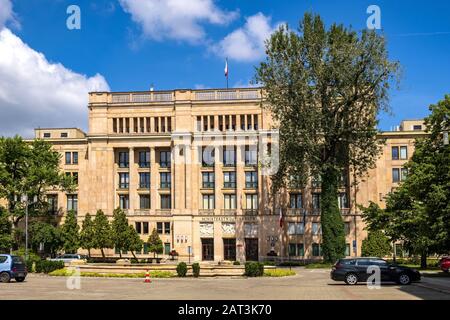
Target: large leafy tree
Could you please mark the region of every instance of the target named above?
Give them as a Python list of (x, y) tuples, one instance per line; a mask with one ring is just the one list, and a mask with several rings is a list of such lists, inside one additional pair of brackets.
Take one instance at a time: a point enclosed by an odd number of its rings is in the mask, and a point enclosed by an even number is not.
[(50, 223), (40, 222), (33, 222), (30, 227), (30, 232), (31, 246), (36, 253), (40, 247), (42, 243), (43, 249), (45, 254), (55, 255), (63, 246), (63, 242), (61, 234), (61, 229), (56, 227)]
[(93, 222), (94, 224), (94, 243), (93, 248), (101, 250), (102, 257), (105, 258), (104, 249), (109, 249), (115, 247), (112, 238), (112, 233), (111, 226), (106, 216), (102, 210), (98, 210), (95, 217)]
[(11, 236), (12, 228), (12, 224), (9, 217), (8, 213), (4, 208), (0, 207), (0, 252), (5, 253), (9, 252), (11, 248), (12, 244), (12, 234)]
[(13, 224), (16, 229), (25, 214), (25, 208), (24, 204), (21, 200), (22, 195), (27, 195), (29, 199), (37, 198), (37, 202), (29, 206), (29, 214), (31, 217), (46, 214), (47, 203), (44, 195), (49, 187), (59, 187), (66, 191), (70, 191), (74, 189), (75, 185), (73, 179), (67, 176), (61, 172), (59, 166), (61, 155), (57, 152), (52, 150), (51, 144), (43, 140), (37, 139), (31, 142), (27, 142), (18, 136), (11, 138), (0, 137), (0, 197), (6, 199), (8, 204), (7, 208), (13, 220)]
[(95, 247), (95, 228), (94, 223), (89, 213), (87, 213), (84, 220), (83, 219), (82, 228), (80, 234), (80, 244), (82, 248), (88, 250), (88, 256), (91, 257), (91, 249)]
[(345, 240), (344, 227), (338, 206), (339, 179), (342, 172), (349, 168), (356, 178), (362, 175), (373, 166), (380, 151), (379, 143), (376, 138), (377, 115), (382, 110), (388, 110), (388, 91), (392, 80), (397, 72), (398, 64), (389, 61), (384, 38), (373, 31), (356, 32), (339, 25), (333, 24), (327, 29), (319, 16), (305, 14), (298, 31), (291, 30), (285, 25), (279, 28), (266, 43), (266, 59), (257, 69), (256, 80), (265, 87), (267, 101), (266, 106), (271, 112), (278, 125), (280, 134), (280, 165), (278, 173), (273, 176), (274, 193), (286, 185), (290, 177), (297, 177), (299, 182), (305, 184), (309, 176), (318, 175), (322, 181), (321, 206), (321, 218), (323, 234), (323, 252), (325, 260), (332, 261), (345, 255)]
[(113, 211), (113, 220), (111, 225), (112, 231), (112, 239), (115, 247), (119, 252), (120, 258), (122, 258), (122, 251), (128, 250), (130, 243), (130, 236), (128, 220), (125, 213), (122, 209), (118, 208)]
[(369, 231), (367, 238), (362, 241), (362, 245), (361, 249), (362, 253), (362, 256), (369, 257), (382, 257), (387, 256), (391, 254), (391, 247), (389, 239), (382, 231)]
[(63, 242), (63, 248), (66, 253), (76, 253), (80, 246), (80, 228), (78, 224), (75, 212), (72, 210), (67, 213), (64, 224), (62, 226), (61, 230), (61, 234)]
[(126, 250), (130, 250), (134, 258), (137, 259), (135, 252), (139, 252), (142, 250), (143, 246), (143, 242), (133, 226), (129, 225), (128, 228), (128, 245), (126, 249)]
[(148, 240), (149, 249), (150, 253), (151, 251), (154, 255), (155, 258), (157, 254), (162, 254), (163, 252), (163, 243), (159, 236), (159, 235), (156, 229), (153, 229), (153, 230)]

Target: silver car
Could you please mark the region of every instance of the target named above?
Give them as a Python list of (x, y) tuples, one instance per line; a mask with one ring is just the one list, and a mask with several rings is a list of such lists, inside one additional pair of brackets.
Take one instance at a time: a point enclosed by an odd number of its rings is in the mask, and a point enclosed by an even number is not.
[(87, 260), (87, 256), (78, 254), (62, 254), (64, 255), (56, 256), (58, 257), (51, 259), (47, 259), (50, 261), (62, 261), (65, 263), (71, 263), (72, 261), (79, 260)]

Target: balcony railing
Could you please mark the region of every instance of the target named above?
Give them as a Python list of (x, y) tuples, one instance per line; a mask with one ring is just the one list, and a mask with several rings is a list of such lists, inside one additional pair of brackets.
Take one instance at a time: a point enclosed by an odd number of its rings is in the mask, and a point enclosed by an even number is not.
[(199, 215), (203, 215), (207, 216), (210, 215), (214, 215), (215, 212), (214, 209), (199, 209)]
[(236, 187), (236, 182), (224, 182), (224, 188), (227, 189), (235, 189)]
[(147, 93), (116, 93), (112, 94), (112, 103), (140, 103), (161, 102), (168, 102), (173, 101), (174, 96), (173, 92), (151, 92)]
[(299, 216), (303, 215), (305, 210), (302, 208), (288, 208), (286, 212), (287, 215), (292, 216)]
[(244, 209), (243, 212), (245, 216), (254, 216), (258, 215), (259, 210), (257, 209)]
[(237, 210), (235, 209), (222, 209), (221, 212), (222, 215), (227, 216), (235, 216), (237, 214)]
[(311, 213), (313, 215), (320, 215), (321, 213), (321, 209), (319, 208), (312, 208)]
[(213, 182), (203, 182), (202, 184), (202, 188), (205, 189), (214, 189), (215, 185), (215, 183)]
[(171, 209), (158, 209), (156, 210), (155, 211), (156, 215), (171, 215)]
[(253, 100), (261, 98), (261, 91), (257, 89), (235, 89), (233, 90), (215, 90), (195, 91), (194, 99), (202, 101), (225, 100)]

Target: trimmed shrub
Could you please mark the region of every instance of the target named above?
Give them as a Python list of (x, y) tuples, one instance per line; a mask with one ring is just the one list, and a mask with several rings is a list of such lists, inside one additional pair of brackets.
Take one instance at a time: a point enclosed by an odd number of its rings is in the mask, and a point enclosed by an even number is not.
[(293, 276), (297, 274), (295, 272), (291, 270), (279, 269), (270, 269), (265, 271), (264, 272), (264, 276), (269, 277), (282, 277)]
[(177, 274), (180, 277), (186, 277), (187, 271), (188, 270), (187, 265), (185, 262), (179, 262), (176, 268)]
[(54, 261), (42, 260), (35, 263), (35, 267), (36, 273), (43, 273), (47, 274), (51, 272), (56, 270), (63, 269), (65, 265), (63, 261)]
[(264, 265), (263, 263), (255, 262), (246, 262), (245, 267), (245, 275), (249, 277), (258, 277), (263, 276), (264, 272)]
[(200, 267), (199, 263), (194, 263), (193, 265), (192, 263), (193, 276), (196, 278), (198, 278), (200, 274)]

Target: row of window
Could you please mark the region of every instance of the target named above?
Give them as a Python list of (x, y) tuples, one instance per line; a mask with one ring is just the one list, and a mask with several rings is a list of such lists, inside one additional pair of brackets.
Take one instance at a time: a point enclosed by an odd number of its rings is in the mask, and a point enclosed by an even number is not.
[[(150, 195), (139, 195), (139, 209), (143, 210), (147, 210), (151, 209), (151, 200)], [(172, 208), (171, 201), (171, 195), (160, 195), (160, 209), (165, 210), (171, 209)], [(129, 195), (128, 195), (123, 194), (119, 195), (119, 207), (124, 210), (126, 210), (130, 209), (129, 200)]]
[[(146, 255), (150, 254), (150, 246), (148, 243), (144, 243), (141, 251), (133, 252), (137, 255), (143, 254)], [(171, 251), (171, 243), (167, 242), (168, 243), (164, 243), (164, 251), (162, 252), (166, 255), (169, 255)], [(127, 255), (128, 253), (128, 251), (121, 250), (123, 251), (121, 252), (123, 255)], [(119, 255), (119, 251), (116, 247), (115, 252), (116, 253), (114, 254)]]
[[(302, 257), (305, 255), (305, 251), (304, 244), (302, 243), (289, 243), (289, 256), (295, 256)], [(312, 246), (312, 256), (315, 257), (321, 257), (322, 255), (322, 249), (320, 244), (318, 243), (313, 243)], [(350, 251), (350, 245), (348, 242), (346, 245), (345, 256), (350, 256), (351, 252)]]
[[(163, 235), (170, 235), (171, 233), (171, 223), (169, 222), (157, 222), (156, 225), (156, 229), (158, 234)], [(135, 228), (137, 233), (140, 234), (145, 235), (149, 234), (149, 222), (135, 222)]]
[[(171, 151), (159, 151), (159, 164), (161, 168), (171, 168)], [(138, 164), (140, 168), (150, 168), (150, 151), (140, 151), (138, 154)], [(123, 151), (118, 153), (118, 163), (120, 168), (129, 168), (130, 163), (129, 162), (129, 151)]]
[(394, 146), (391, 148), (392, 160), (406, 160), (408, 159), (408, 155), (407, 146)]
[[(48, 194), (47, 197), (48, 209), (49, 213), (53, 214), (57, 214), (59, 209), (58, 202), (58, 196), (55, 194)], [(67, 195), (66, 206), (67, 211), (73, 211), (77, 212), (78, 208), (78, 196), (76, 195)]]
[[(217, 130), (222, 131), (236, 131), (238, 127), (241, 130), (259, 130), (258, 115), (256, 114), (247, 115), (223, 115), (215, 116), (211, 115), (201, 116), (197, 116), (196, 120), (198, 132), (213, 131)], [(217, 119), (217, 127), (216, 127), (216, 117)]]
[[(223, 146), (222, 149), (222, 161), (224, 166), (229, 167), (235, 167), (237, 162), (237, 154), (235, 146)], [(258, 163), (258, 151), (256, 146), (249, 146), (245, 146), (244, 157), (245, 166), (256, 166)], [(202, 167), (213, 167), (215, 163), (215, 148), (211, 147), (202, 147), (201, 160), (202, 158)]]
[(65, 152), (65, 164), (68, 165), (74, 165), (78, 164), (78, 152)]
[[(60, 138), (68, 138), (68, 133), (66, 132), (61, 132), (60, 134)], [(51, 138), (51, 133), (49, 132), (45, 132), (43, 135), (44, 138)]]
[(113, 132), (116, 133), (168, 133), (172, 132), (172, 117), (134, 117), (132, 118), (113, 118)]
[[(233, 210), (237, 209), (236, 194), (225, 194), (223, 200), (224, 198), (224, 210)], [(258, 203), (258, 195), (254, 194), (245, 194), (246, 204), (246, 210), (257, 210), (259, 206)], [(202, 195), (202, 203), (203, 209), (207, 210), (211, 210), (215, 209), (215, 195)]]
[[(288, 235), (294, 235), (292, 236), (300, 235), (304, 235), (305, 231), (305, 225), (304, 221), (299, 223), (288, 223)], [(322, 234), (321, 223), (312, 222), (312, 234), (315, 235), (320, 235)], [(345, 222), (344, 225), (345, 234), (348, 235), (350, 234), (350, 222)]]

